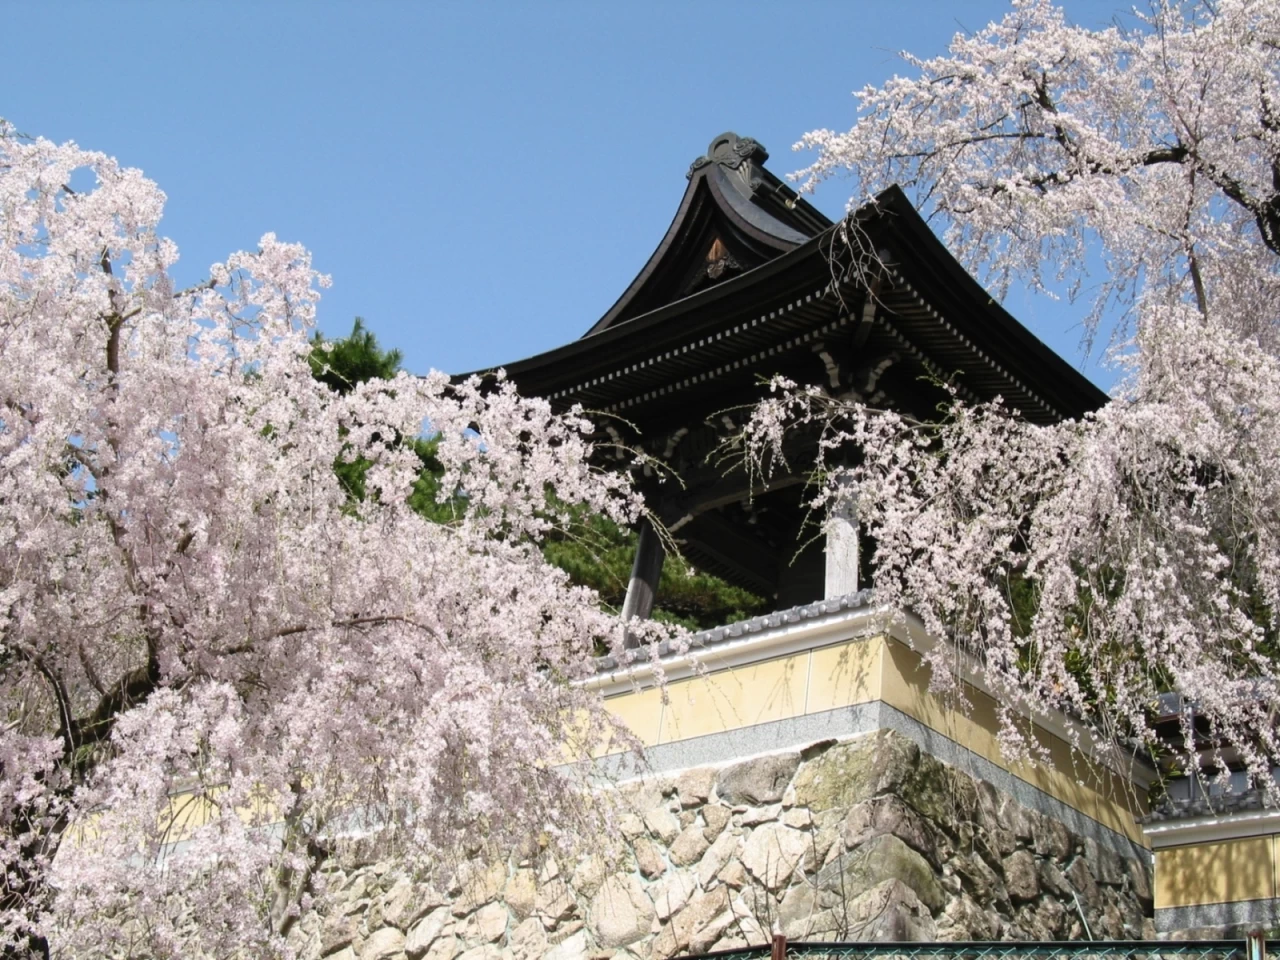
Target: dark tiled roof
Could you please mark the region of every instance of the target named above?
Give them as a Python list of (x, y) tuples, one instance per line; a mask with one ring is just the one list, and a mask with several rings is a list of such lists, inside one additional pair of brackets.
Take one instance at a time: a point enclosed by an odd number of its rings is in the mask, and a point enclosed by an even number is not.
[(1251, 789), (1241, 792), (1209, 797), (1203, 795), (1190, 799), (1171, 800), (1161, 804), (1144, 817), (1139, 818), (1140, 823), (1146, 824), (1209, 816), (1226, 816), (1231, 814), (1271, 809), (1262, 790)]
[[(710, 649), (727, 642), (749, 635), (779, 628), (848, 610), (855, 610), (869, 606), (873, 594), (869, 588), (837, 598), (822, 600), (695, 633), (689, 637), (689, 649), (693, 651)], [(631, 652), (629, 662), (620, 663), (612, 656), (597, 657), (597, 672), (606, 673), (623, 667), (640, 664), (650, 659), (652, 651), (646, 647)], [(676, 646), (667, 640), (658, 647), (658, 656), (665, 657), (679, 652)]]

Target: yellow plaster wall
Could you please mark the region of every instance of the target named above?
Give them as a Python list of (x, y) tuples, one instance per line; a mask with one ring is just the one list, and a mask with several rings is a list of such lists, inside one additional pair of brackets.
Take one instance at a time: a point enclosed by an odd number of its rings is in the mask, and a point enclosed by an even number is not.
[[(199, 828), (217, 819), (221, 812), (216, 797), (221, 790), (215, 789), (213, 797), (205, 793), (177, 791), (169, 797), (159, 815), (158, 823), (161, 842), (167, 845), (189, 840)], [(246, 823), (275, 823), (283, 819), (277, 806), (270, 797), (264, 794), (255, 798), (249, 807), (237, 807), (234, 812)], [(99, 838), (102, 818), (94, 812), (73, 827), (70, 835), (72, 843), (88, 843)]]
[(1027, 731), (1034, 736), (1050, 757), (1050, 763), (1014, 764), (1001, 755), (998, 740), (999, 723), (996, 702), (989, 696), (966, 684), (967, 710), (959, 708), (929, 690), (929, 668), (918, 653), (893, 640), (887, 646), (881, 689), (882, 700), (1055, 798), (1137, 842), (1146, 843), (1134, 816), (1147, 812), (1146, 793), (1109, 770), (1088, 761), (1061, 738), (1037, 726)]
[(658, 742), (666, 743), (797, 716), (804, 714), (810, 654), (804, 653), (754, 663), (718, 673), (698, 676), (671, 684), (668, 690), (668, 701), (662, 713)]
[(606, 700), (606, 705), (649, 747), (766, 722), (881, 700), (1065, 803), (1138, 842), (1145, 843), (1133, 811), (1145, 811), (1145, 796), (1125, 779), (1084, 761), (1065, 741), (1039, 728), (1034, 731), (1052, 759), (1052, 764), (1012, 765), (1001, 755), (997, 741), (998, 719), (993, 699), (971, 688), (967, 691), (971, 709), (965, 713), (928, 690), (928, 670), (920, 656), (899, 641), (877, 638), (849, 640), (812, 650), (737, 667), (718, 668), (714, 658), (707, 658), (703, 675), (668, 683), (666, 704), (656, 689), (620, 694)]
[(810, 653), (810, 679), (806, 701), (806, 713), (817, 713), (841, 707), (871, 702), (881, 699), (881, 682), (886, 643), (881, 637), (867, 640), (853, 641), (815, 650)]
[(660, 692), (654, 688), (616, 695), (605, 700), (607, 708), (627, 725), (646, 746), (672, 742), (879, 699), (885, 641), (879, 638), (848, 642), (740, 666), (720, 669), (711, 657), (704, 664), (704, 674), (668, 683), (665, 705)]
[(1278, 850), (1280, 842), (1279, 836), (1263, 836), (1168, 848), (1155, 851), (1155, 908), (1227, 903), (1277, 897)]

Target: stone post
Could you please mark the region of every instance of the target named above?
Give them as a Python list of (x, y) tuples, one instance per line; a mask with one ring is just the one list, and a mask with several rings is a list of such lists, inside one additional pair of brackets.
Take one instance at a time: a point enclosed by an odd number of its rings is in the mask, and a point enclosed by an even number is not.
[(854, 593), (858, 590), (859, 545), (855, 502), (850, 498), (841, 501), (832, 511), (827, 520), (825, 544), (825, 580), (824, 599), (832, 599)]

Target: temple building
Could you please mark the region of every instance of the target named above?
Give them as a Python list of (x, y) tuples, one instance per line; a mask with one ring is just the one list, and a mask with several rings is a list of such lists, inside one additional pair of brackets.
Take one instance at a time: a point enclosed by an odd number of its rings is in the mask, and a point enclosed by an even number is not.
[[(892, 187), (842, 222), (833, 223), (767, 169), (763, 145), (726, 132), (692, 163), (674, 219), (650, 258), (612, 307), (575, 341), (504, 367), (521, 391), (564, 409), (580, 404), (597, 423), (600, 454), (631, 470), (637, 448), (679, 475), (679, 483), (648, 467), (639, 479), (651, 507), (691, 563), (766, 598), (772, 612), (695, 635), (696, 664), (674, 652), (663, 660), (664, 687), (654, 682), (651, 667), (602, 662), (595, 686), (646, 747), (647, 776), (669, 778), (647, 801), (668, 812), (638, 811), (636, 904), (654, 903), (656, 920), (620, 938), (587, 927), (588, 946), (655, 956), (741, 946), (753, 937), (735, 910), (752, 907), (756, 933), (768, 916), (793, 939), (1146, 939), (1192, 929), (1235, 934), (1264, 913), (1227, 901), (1276, 897), (1274, 814), (1220, 829), (1200, 823), (1188, 833), (1149, 813), (1148, 794), (1159, 773), (1144, 756), (1096, 741), (1065, 715), (1026, 718), (1048, 761), (1025, 765), (1008, 761), (997, 744), (997, 704), (976, 673), (968, 675), (966, 710), (933, 692), (920, 654), (937, 642), (911, 621), (893, 628), (872, 605), (855, 527), (837, 518), (824, 524), (825, 537), (808, 525), (802, 469), (753, 488), (746, 472), (728, 470), (715, 452), (735, 436), (774, 375), (926, 418), (947, 398), (944, 381), (972, 401), (1002, 399), (1034, 423), (1080, 417), (1104, 404), (1105, 395), (1004, 310), (951, 256), (901, 191)], [(642, 527), (623, 615), (646, 618), (653, 608), (665, 551), (657, 533)], [(793, 464), (812, 463), (816, 437), (797, 434), (788, 453)], [(662, 904), (676, 875), (690, 878), (679, 904)], [(1240, 855), (1250, 859), (1249, 882), (1236, 876)], [(844, 823), (834, 844), (824, 823)], [(1153, 844), (1162, 857), (1152, 882)], [(1220, 843), (1253, 844), (1243, 854)]]
[[(504, 367), (523, 393), (545, 397), (562, 410), (576, 403), (597, 414), (603, 440), (643, 450), (678, 474), (683, 483), (659, 483), (655, 472), (644, 485), (648, 501), (692, 564), (772, 600), (778, 610), (854, 591), (858, 569), (849, 549), (838, 559), (822, 549), (803, 529), (802, 472), (777, 479), (766, 489), (748, 490), (744, 474), (727, 474), (712, 452), (741, 428), (748, 407), (764, 395), (767, 378), (778, 375), (925, 417), (946, 397), (937, 381), (949, 380), (970, 400), (1003, 399), (1035, 422), (1078, 416), (1105, 403), (1106, 396), (1008, 314), (952, 257), (899, 190), (891, 188), (847, 222), (834, 224), (764, 167), (767, 153), (757, 141), (726, 132), (689, 168), (687, 186), (669, 229), (644, 267), (611, 308), (576, 341)], [(659, 539), (645, 530), (625, 614), (648, 615), (661, 564)], [(797, 437), (795, 462), (813, 462)]]

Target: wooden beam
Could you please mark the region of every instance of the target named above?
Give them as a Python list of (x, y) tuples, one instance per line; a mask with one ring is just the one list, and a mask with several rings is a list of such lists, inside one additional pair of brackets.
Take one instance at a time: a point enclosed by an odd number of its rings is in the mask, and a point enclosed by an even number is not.
[(709, 471), (704, 475), (709, 482), (703, 483), (691, 482), (683, 495), (660, 499), (652, 498), (650, 502), (657, 502), (664, 523), (676, 529), (693, 519), (721, 507), (740, 502), (744, 500), (805, 483), (809, 479), (806, 475), (797, 473), (774, 476), (769, 482), (748, 487), (744, 473), (736, 472), (728, 476), (714, 476)]
[(776, 591), (778, 560), (777, 552), (737, 524), (733, 524), (718, 512), (707, 512), (700, 515), (678, 531), (677, 535), (692, 549), (737, 572), (743, 585), (768, 597)]
[(621, 614), (623, 620), (627, 621), (633, 618), (648, 619), (652, 612), (665, 555), (665, 549), (658, 534), (649, 521), (642, 519), (633, 567)]

